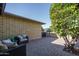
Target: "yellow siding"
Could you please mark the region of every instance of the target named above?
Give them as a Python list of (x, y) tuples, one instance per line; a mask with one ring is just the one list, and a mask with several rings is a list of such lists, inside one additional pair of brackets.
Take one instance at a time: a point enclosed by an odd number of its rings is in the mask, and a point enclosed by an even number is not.
[(21, 34), (27, 34), (28, 35), (30, 39), (34, 39), (41, 38), (41, 24), (37, 23), (38, 22), (31, 21), (24, 19), (20, 19), (22, 18), (11, 16), (6, 15), (2, 16), (4, 17), (0, 16), (0, 38), (2, 39), (6, 39), (6, 38), (15, 36)]

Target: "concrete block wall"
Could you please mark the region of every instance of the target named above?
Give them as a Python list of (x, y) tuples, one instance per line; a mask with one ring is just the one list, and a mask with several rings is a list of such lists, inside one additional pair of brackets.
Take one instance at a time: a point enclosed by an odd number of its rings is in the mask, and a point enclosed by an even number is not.
[(41, 24), (36, 22), (30, 21), (27, 19), (28, 20), (17, 17), (9, 15), (2, 15), (4, 16), (0, 16), (0, 39), (4, 39), (15, 36), (21, 34), (27, 34), (29, 36), (30, 40), (34, 39), (41, 38)]

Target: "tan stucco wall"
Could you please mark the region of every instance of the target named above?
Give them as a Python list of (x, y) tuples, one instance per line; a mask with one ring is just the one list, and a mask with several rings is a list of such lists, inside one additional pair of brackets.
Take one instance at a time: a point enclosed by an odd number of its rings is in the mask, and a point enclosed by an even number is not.
[(34, 39), (41, 38), (41, 24), (36, 22), (30, 21), (25, 19), (21, 19), (21, 18), (7, 15), (3, 15), (5, 16), (0, 16), (0, 39), (6, 39), (6, 38), (15, 36), (20, 34), (24, 34), (23, 33), (28, 35), (30, 39)]

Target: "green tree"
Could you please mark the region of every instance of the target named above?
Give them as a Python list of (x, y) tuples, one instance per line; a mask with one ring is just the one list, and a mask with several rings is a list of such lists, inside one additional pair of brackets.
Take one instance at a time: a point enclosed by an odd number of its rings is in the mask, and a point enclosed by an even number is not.
[[(72, 44), (72, 42), (78, 38), (79, 32), (79, 4), (73, 3), (59, 3), (57, 4), (51, 4), (50, 11), (50, 12), (51, 26), (52, 27), (50, 27), (52, 31), (58, 34), (58, 35), (63, 37), (66, 43), (67, 46), (68, 44), (68, 46)], [(69, 35), (72, 37), (72, 41), (70, 42), (69, 43), (69, 38), (66, 37)]]

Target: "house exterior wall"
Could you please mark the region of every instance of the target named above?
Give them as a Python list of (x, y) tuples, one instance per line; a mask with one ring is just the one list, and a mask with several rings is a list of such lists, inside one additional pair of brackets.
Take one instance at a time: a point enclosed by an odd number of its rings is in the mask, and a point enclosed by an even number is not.
[(0, 39), (4, 39), (8, 38), (13, 37), (20, 34), (25, 34), (29, 36), (30, 40), (37, 39), (37, 38), (41, 38), (41, 24), (39, 23), (28, 20), (19, 18), (20, 17), (16, 17), (7, 15), (2, 15), (4, 16), (0, 16)]

